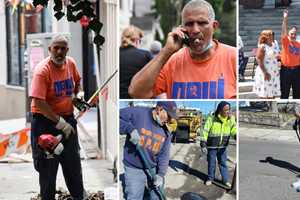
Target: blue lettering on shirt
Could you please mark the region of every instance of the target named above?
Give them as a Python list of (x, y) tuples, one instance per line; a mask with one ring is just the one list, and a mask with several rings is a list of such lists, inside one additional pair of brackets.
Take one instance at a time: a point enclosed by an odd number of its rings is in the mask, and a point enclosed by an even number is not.
[(223, 75), (221, 75), (221, 76), (218, 80), (217, 86), (218, 84), (217, 98), (220, 99), (224, 99), (225, 94), (224, 93), (225, 89), (224, 87), (225, 85)]
[(209, 85), (210, 87), (209, 92), (210, 90), (209, 98), (212, 99), (216, 99), (216, 92), (217, 88), (216, 85), (216, 81), (211, 81)]
[(190, 82), (188, 83), (187, 84), (187, 97), (188, 95), (191, 99), (195, 98), (193, 99), (199, 99), (201, 96), (201, 83), (199, 82)]
[(175, 82), (173, 85), (173, 90), (172, 97), (176, 99), (184, 98), (185, 97), (185, 93), (186, 83), (182, 82)]
[(180, 99), (178, 98), (185, 99), (209, 99), (207, 98), (214, 99), (224, 99), (225, 89), (225, 82), (223, 76), (221, 76), (217, 81), (199, 82), (174, 82), (172, 86), (172, 98), (175, 99)]
[(289, 45), (288, 48), (290, 53), (296, 55), (300, 55), (300, 48), (299, 48), (295, 46)]
[(56, 97), (67, 96), (71, 96), (73, 92), (74, 88), (74, 86), (72, 78), (71, 78), (69, 79), (68, 79), (60, 81), (55, 81), (54, 84), (54, 89)]
[(208, 99), (208, 94), (209, 90), (208, 85), (209, 87), (209, 82), (203, 82), (203, 92), (202, 99)]

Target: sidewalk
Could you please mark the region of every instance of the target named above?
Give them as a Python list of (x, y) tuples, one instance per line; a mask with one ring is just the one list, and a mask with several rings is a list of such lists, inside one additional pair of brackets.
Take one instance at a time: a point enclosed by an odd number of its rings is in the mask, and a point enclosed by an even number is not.
[(258, 139), (267, 140), (284, 141), (289, 142), (293, 142), (297, 143), (298, 141), (298, 139), (294, 130), (284, 130), (276, 128), (270, 127), (262, 128), (258, 128), (239, 126), (239, 129), (240, 137), (248, 137)]
[[(31, 153), (20, 155), (17, 156), (26, 159), (29, 163), (22, 162), (14, 157), (7, 159), (6, 163), (0, 163), (0, 167), (1, 171), (0, 176), (0, 200), (21, 200), (28, 199), (37, 195), (39, 191), (38, 173), (34, 169), (31, 157)], [(110, 161), (101, 159), (86, 159), (81, 161), (83, 174), (84, 186), (87, 191), (90, 192), (105, 191), (103, 190), (109, 187), (117, 187), (117, 183), (113, 183), (113, 176), (112, 171), (113, 165)], [(99, 158), (99, 156), (94, 153), (100, 153), (95, 151), (97, 148), (97, 114), (95, 110), (91, 110), (79, 120), (78, 130), (81, 146), (84, 150), (82, 154), (84, 158), (88, 157)], [(0, 123), (0, 133), (11, 133), (25, 128), (25, 118), (19, 118), (21, 119), (1, 120)], [(57, 179), (57, 189), (62, 188), (66, 190), (61, 168), (59, 168)], [(12, 163), (18, 160), (19, 163)]]
[[(16, 164), (6, 163), (0, 163), (1, 172), (0, 179), (0, 200), (20, 200), (29, 199), (37, 195), (39, 191), (39, 187), (38, 174), (34, 169), (32, 163), (20, 163)], [(113, 176), (111, 171), (112, 165), (105, 160), (82, 160), (82, 168), (84, 184), (85, 189), (89, 192), (93, 192), (102, 191), (108, 187), (117, 187), (117, 183), (113, 183)], [(61, 168), (59, 168), (57, 179), (57, 189), (61, 187), (66, 190)]]

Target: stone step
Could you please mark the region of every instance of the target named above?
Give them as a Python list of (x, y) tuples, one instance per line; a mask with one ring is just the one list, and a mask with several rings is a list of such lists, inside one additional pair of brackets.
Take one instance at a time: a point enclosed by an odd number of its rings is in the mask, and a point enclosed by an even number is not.
[[(240, 16), (241, 15), (248, 13), (257, 14), (262, 12), (263, 10), (263, 14), (270, 13), (274, 13), (274, 15), (278, 15), (283, 12), (286, 8), (281, 8), (265, 9), (244, 9), (243, 7), (239, 7)], [(289, 9), (289, 13), (293, 14), (297, 14), (298, 12), (298, 8), (293, 8), (292, 6), (287, 9)], [(244, 12), (241, 12), (242, 11)]]
[(253, 92), (245, 92), (243, 93), (239, 93), (238, 98), (241, 99), (256, 99), (259, 97)]
[[(242, 24), (246, 22), (252, 23), (256, 23), (260, 21), (253, 21), (253, 19), (258, 19), (266, 21), (267, 20), (271, 22), (271, 23), (277, 21), (282, 21), (283, 19), (283, 13), (281, 12), (276, 15), (276, 11), (268, 13), (269, 12), (259, 13), (248, 13), (246, 10), (246, 13), (242, 13), (240, 12), (239, 18), (239, 22), (243, 23)], [(289, 15), (288, 20), (291, 21), (296, 21), (297, 19), (300, 15), (299, 13), (290, 13), (289, 11)], [(250, 22), (249, 19), (252, 19)]]
[[(275, 33), (275, 39), (280, 43), (281, 28), (282, 18), (284, 8), (268, 9), (244, 9), (240, 5), (239, 16), (239, 35), (241, 36), (244, 43), (244, 51), (251, 51), (252, 49), (257, 47), (257, 42), (260, 32), (265, 29), (272, 29)], [(298, 7), (289, 6), (289, 25), (295, 25), (300, 26), (300, 13)], [(297, 3), (294, 0), (293, 3)]]
[(291, 6), (300, 7), (300, 0), (293, 0), (291, 4)]
[(254, 81), (252, 77), (253, 76), (247, 76), (245, 77), (244, 78), (244, 82), (253, 82)]
[[(279, 10), (279, 11), (276, 9), (270, 10), (268, 13), (268, 10), (263, 10), (265, 9), (260, 10), (260, 12), (255, 12), (257, 13), (250, 12), (247, 10), (244, 9), (239, 11), (239, 17), (244, 18), (248, 17), (255, 18), (268, 18), (272, 19), (277, 18), (283, 18), (283, 10)], [(300, 15), (297, 10), (299, 9), (298, 7), (295, 11), (294, 9), (295, 12), (289, 10), (289, 19), (293, 20), (295, 18)]]
[(255, 68), (254, 71), (252, 66), (250, 69), (250, 66), (248, 70), (247, 67), (244, 73), (244, 76), (247, 77), (254, 77), (255, 72)]
[(254, 83), (254, 81), (250, 81), (252, 82), (240, 82), (238, 83), (239, 93), (252, 92)]

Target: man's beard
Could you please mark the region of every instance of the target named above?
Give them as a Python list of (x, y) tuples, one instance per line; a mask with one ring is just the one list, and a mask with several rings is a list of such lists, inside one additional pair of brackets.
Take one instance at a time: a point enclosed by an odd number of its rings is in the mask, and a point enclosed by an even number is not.
[(201, 48), (202, 49), (192, 48), (192, 51), (196, 54), (202, 54), (206, 52), (213, 47), (213, 42), (211, 41), (209, 41), (209, 43)]
[(57, 65), (63, 65), (66, 59), (65, 57), (62, 59), (58, 59), (54, 57), (51, 57), (51, 60)]

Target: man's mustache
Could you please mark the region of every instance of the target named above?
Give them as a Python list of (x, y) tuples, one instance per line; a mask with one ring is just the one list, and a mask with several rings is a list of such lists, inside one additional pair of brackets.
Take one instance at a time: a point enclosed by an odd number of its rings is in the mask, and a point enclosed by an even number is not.
[(193, 40), (199, 39), (200, 40), (204, 40), (204, 35), (201, 33), (198, 34), (193, 36), (190, 36), (190, 40), (195, 41)]

